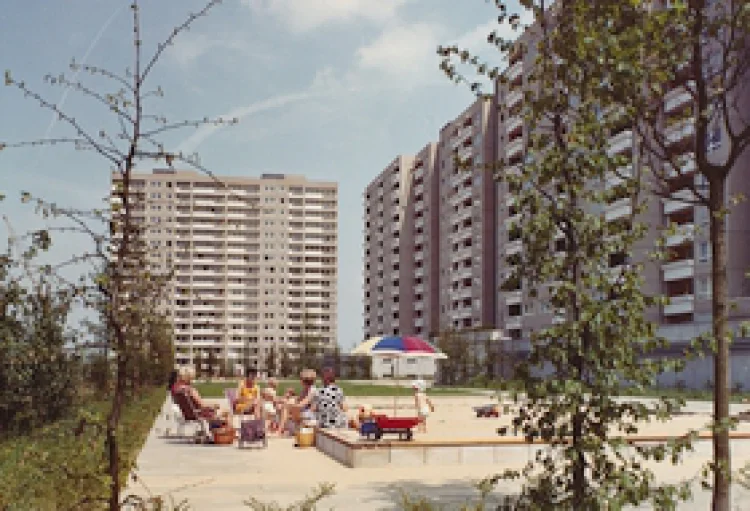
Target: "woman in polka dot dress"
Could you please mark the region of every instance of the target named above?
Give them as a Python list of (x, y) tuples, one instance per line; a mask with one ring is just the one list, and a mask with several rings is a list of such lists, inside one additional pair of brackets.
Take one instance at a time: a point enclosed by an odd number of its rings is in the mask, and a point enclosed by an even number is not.
[(325, 368), (322, 373), (323, 387), (317, 391), (315, 406), (319, 427), (324, 428), (347, 428), (346, 408), (344, 401), (344, 392), (335, 384), (335, 371), (331, 368)]

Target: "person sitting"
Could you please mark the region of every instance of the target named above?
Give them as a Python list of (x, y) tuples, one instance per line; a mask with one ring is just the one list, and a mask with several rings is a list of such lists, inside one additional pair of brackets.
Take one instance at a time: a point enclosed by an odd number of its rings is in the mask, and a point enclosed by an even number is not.
[(372, 405), (366, 404), (357, 408), (355, 412), (348, 414), (348, 423), (350, 429), (359, 430), (362, 424), (366, 419), (370, 419), (372, 417), (373, 411)]
[(278, 423), (279, 415), (276, 402), (277, 397), (274, 389), (270, 387), (266, 387), (261, 391), (262, 407), (263, 417), (265, 421), (267, 431), (276, 431), (278, 428)]
[(216, 419), (218, 416), (218, 405), (209, 405), (203, 400), (197, 390), (192, 386), (192, 382), (195, 376), (195, 370), (189, 366), (183, 366), (179, 371), (177, 379), (172, 387), (171, 392), (173, 397), (179, 392), (183, 393), (188, 396), (198, 410), (201, 417), (209, 419)]
[(345, 428), (347, 425), (346, 408), (344, 401), (344, 392), (335, 384), (336, 378), (334, 368), (327, 367), (323, 371), (322, 375), (323, 387), (317, 391), (315, 406), (316, 417), (318, 426), (322, 428)]
[(256, 381), (257, 374), (257, 370), (253, 368), (247, 368), (245, 378), (241, 379), (238, 385), (237, 392), (237, 398), (234, 407), (234, 414), (255, 414), (258, 419), (260, 409), (259, 405), (260, 399), (260, 388)]
[(314, 370), (310, 369), (305, 369), (300, 374), (302, 389), (299, 396), (285, 404), (281, 413), (280, 424), (285, 427), (288, 421), (292, 421), (295, 425), (295, 428), (300, 425), (305, 426), (311, 426), (316, 425), (316, 417), (314, 411), (317, 390), (314, 385), (317, 376)]

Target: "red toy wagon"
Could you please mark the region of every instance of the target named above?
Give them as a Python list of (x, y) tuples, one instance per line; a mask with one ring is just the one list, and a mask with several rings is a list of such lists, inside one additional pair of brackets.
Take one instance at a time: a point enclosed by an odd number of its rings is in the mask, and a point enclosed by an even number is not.
[(369, 439), (380, 440), (384, 433), (397, 434), (401, 440), (411, 440), (413, 437), (412, 428), (419, 424), (419, 419), (415, 417), (388, 417), (384, 415), (374, 415), (369, 419), (365, 420), (362, 424), (360, 430), (361, 435)]

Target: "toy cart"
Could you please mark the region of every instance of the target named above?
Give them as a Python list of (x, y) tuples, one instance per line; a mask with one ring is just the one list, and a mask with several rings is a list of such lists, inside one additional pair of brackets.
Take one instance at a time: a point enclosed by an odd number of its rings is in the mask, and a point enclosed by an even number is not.
[(477, 418), (490, 417), (499, 417), (499, 407), (495, 403), (491, 405), (487, 405), (475, 407), (474, 408), (475, 413)]
[(412, 428), (419, 424), (419, 419), (415, 417), (388, 417), (384, 415), (377, 415), (363, 422), (360, 429), (361, 435), (369, 439), (380, 440), (384, 433), (394, 434), (398, 434), (401, 440), (411, 440), (413, 436)]

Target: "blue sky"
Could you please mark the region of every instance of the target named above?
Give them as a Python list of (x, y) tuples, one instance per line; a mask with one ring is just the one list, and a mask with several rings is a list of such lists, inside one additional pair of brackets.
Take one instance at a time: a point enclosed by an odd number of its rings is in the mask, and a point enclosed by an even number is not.
[[(399, 153), (413, 153), (437, 137), (440, 127), (474, 100), (467, 88), (451, 84), (439, 70), (435, 50), (438, 44), (457, 43), (500, 61), (485, 38), (496, 27), (494, 2), (476, 0), (226, 0), (185, 34), (167, 51), (152, 77), (152, 86), (162, 85), (166, 98), (153, 100), (153, 111), (175, 120), (231, 115), (242, 118), (237, 127), (189, 129), (166, 139), (170, 150), (198, 151), (204, 165), (219, 175), (258, 175), (264, 172), (303, 174), (313, 179), (336, 180), (340, 186), (339, 342), (345, 349), (362, 339), (362, 190)], [(56, 102), (94, 133), (112, 127), (104, 109), (75, 93), (43, 84), (44, 74), (65, 72), (71, 59), (120, 71), (130, 64), (131, 28), (128, 0), (67, 0), (63, 2), (7, 0), (0, 12), (0, 66)], [(16, 200), (22, 189), (62, 205), (80, 208), (98, 207), (108, 190), (109, 176), (107, 165), (93, 155), (58, 146), (44, 149), (6, 149), (0, 153), (0, 192), (9, 196), (0, 209), (19, 233), (41, 223), (32, 210)], [(0, 86), (0, 143), (70, 135), (64, 126), (13, 88)], [(142, 5), (144, 44), (146, 53), (189, 13), (202, 8), (202, 0), (143, 0)], [(57, 236), (53, 256), (60, 259), (82, 248), (80, 238)]]

